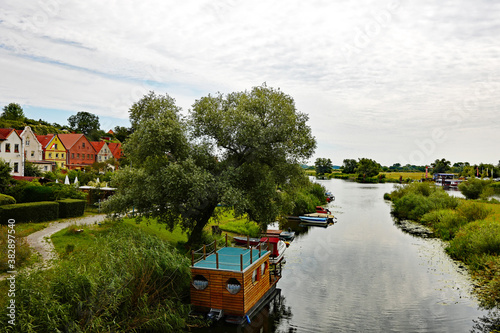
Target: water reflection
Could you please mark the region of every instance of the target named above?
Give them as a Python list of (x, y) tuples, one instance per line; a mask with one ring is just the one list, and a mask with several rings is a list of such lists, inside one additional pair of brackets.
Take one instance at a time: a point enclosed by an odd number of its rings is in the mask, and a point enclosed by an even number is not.
[(361, 184), (334, 179), (318, 181), (334, 194), (337, 199), (327, 206), (338, 218), (338, 222), (327, 228), (302, 226), (295, 220), (275, 227), (282, 229), (291, 228), (297, 236), (285, 253), (286, 263), (283, 270), (283, 276), (277, 285), (281, 290), (280, 303), (267, 306), (252, 323), (244, 327), (231, 327), (209, 328), (206, 332), (467, 332), (474, 328), (478, 332), (484, 332), (497, 321), (479, 308), (478, 303), (470, 291), (471, 285), (467, 272), (445, 254), (442, 243), (434, 239), (425, 239), (408, 234), (395, 226), (390, 213), (391, 204), (383, 199), (383, 194), (393, 189), (393, 184)]

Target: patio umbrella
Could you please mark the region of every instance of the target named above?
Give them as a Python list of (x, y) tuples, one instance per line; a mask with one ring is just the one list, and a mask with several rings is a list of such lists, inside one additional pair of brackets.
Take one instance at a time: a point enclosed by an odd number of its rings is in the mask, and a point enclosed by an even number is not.
[(66, 175), (64, 184), (65, 184), (69, 185), (70, 183), (68, 175)]
[(78, 182), (78, 178), (79, 177), (75, 176), (74, 184), (77, 184)]

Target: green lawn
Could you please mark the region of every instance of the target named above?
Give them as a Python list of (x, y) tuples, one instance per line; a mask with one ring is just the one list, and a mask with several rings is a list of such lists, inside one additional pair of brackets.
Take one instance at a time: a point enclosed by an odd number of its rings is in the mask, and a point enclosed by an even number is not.
[(168, 242), (175, 246), (180, 242), (187, 242), (188, 238), (186, 234), (183, 232), (179, 226), (177, 226), (171, 231), (167, 230), (166, 225), (158, 223), (155, 219), (140, 221), (142, 222), (138, 224), (134, 218), (124, 218), (124, 223), (132, 225), (139, 228), (149, 234), (158, 236), (159, 238)]

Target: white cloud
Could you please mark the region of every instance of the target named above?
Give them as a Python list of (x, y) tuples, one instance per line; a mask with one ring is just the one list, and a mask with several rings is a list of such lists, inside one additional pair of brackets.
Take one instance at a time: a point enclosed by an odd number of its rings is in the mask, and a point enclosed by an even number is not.
[(391, 164), (419, 149), (416, 142), (431, 137), (434, 129), (439, 127), (452, 134), (443, 151), (441, 142), (432, 152), (426, 152), (422, 164), (429, 163), (438, 158), (475, 162), (495, 162), (500, 158), (491, 151), (463, 148), (463, 143), (484, 135), (489, 142), (499, 142), (500, 136), (495, 116), (499, 109), (500, 5), (486, 0), (475, 2), (393, 1), (382, 2), (362, 1), (282, 1), (278, 2), (196, 1), (100, 1), (92, 0), (83, 2), (52, 0), (45, 3), (33, 1), (5, 1), (0, 12), (0, 69), (4, 83), (0, 88), (0, 103), (18, 102), (41, 107), (77, 111), (84, 109), (102, 116), (127, 117), (128, 107), (148, 90), (171, 94), (184, 109), (188, 109), (195, 99), (210, 93), (243, 90), (264, 82), (293, 96), (300, 110), (310, 115), (310, 123), (318, 140), (317, 157), (329, 157), (339, 165), (344, 158), (372, 157), (383, 164)]

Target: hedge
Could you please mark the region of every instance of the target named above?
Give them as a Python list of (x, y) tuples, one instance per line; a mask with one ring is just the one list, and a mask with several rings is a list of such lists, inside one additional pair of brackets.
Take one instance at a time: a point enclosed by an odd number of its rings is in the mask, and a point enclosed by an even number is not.
[(59, 213), (59, 203), (46, 201), (42, 202), (28, 203), (15, 204), (0, 206), (0, 224), (7, 224), (9, 219), (14, 219), (16, 223), (39, 222), (49, 221), (58, 219)]
[(62, 218), (66, 218), (82, 216), (84, 213), (86, 205), (86, 201), (84, 200), (72, 199), (64, 199), (57, 201), (59, 204), (59, 217)]
[(4, 194), (0, 194), (0, 205), (16, 204), (16, 199), (14, 197)]

